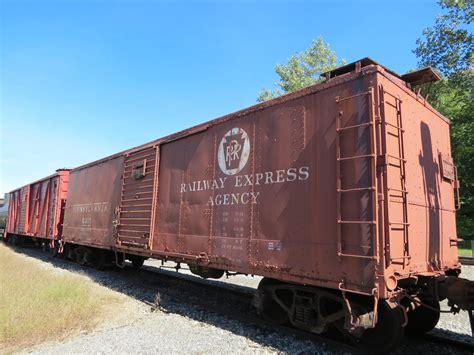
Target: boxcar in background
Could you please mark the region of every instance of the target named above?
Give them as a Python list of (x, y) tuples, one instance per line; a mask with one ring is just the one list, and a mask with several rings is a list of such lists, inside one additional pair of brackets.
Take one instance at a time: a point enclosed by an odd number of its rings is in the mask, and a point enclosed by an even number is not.
[[(153, 145), (146, 144), (70, 170), (70, 182), (64, 222), (64, 230), (62, 242), (66, 247), (67, 254), (81, 263), (91, 263), (100, 268), (107, 262), (122, 262), (124, 258), (131, 260), (136, 267), (142, 266), (145, 257), (151, 256), (133, 252), (137, 247), (141, 251), (150, 249), (145, 245), (148, 241), (151, 218), (151, 211), (156, 191), (154, 187), (154, 178), (149, 175), (154, 175), (156, 153)], [(103, 253), (108, 250), (120, 253)], [(130, 253), (128, 247), (132, 248)]]
[(22, 243), (33, 238), (49, 241), (53, 247), (55, 241), (60, 240), (62, 233), (62, 226), (68, 189), (69, 173), (69, 169), (58, 169), (55, 174), (49, 176), (24, 186), (9, 193), (9, 205), (6, 226), (5, 235), (13, 244)]
[(116, 210), (120, 202), (124, 156), (117, 155), (70, 170), (70, 182), (64, 224), (63, 242), (84, 245), (94, 246), (100, 248), (111, 249), (115, 247), (114, 230), (114, 225)]

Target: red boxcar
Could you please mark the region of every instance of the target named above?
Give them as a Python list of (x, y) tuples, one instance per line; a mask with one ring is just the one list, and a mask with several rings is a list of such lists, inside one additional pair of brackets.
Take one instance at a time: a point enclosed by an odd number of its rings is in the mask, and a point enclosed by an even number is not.
[(281, 280), (389, 297), (398, 280), (416, 273), (435, 273), (459, 267), (457, 254), (454, 197), (455, 184), (449, 136), (449, 122), (412, 91), (404, 80), (370, 60), (363, 60), (359, 69), (353, 64), (331, 73), (332, 77), (324, 82), (72, 170), (69, 196), (65, 220), (64, 240), (80, 244), (119, 250), (154, 257), (178, 258), (200, 266), (260, 275)]
[(184, 131), (71, 170), (62, 244), (70, 245), (68, 254), (83, 263), (102, 261), (104, 253), (120, 264), (124, 257), (136, 261), (139, 256), (174, 260), (188, 263), (192, 271), (204, 277), (220, 277), (226, 270), (265, 276), (259, 288), (258, 309), (267, 317), (318, 333), (322, 332), (331, 324), (371, 348), (383, 351), (397, 342), (405, 325), (415, 331), (427, 331), (434, 327), (439, 318), (439, 301), (447, 297), (460, 308), (473, 310), (473, 283), (459, 278), (455, 219), (457, 178), (451, 155), (449, 122), (410, 87), (430, 78), (436, 79), (436, 73), (427, 69), (401, 77), (368, 58), (329, 72), (321, 83), (200, 125)]
[(52, 241), (61, 239), (64, 210), (67, 197), (69, 177), (69, 170), (65, 169), (59, 169), (55, 174), (29, 184), (22, 187), (9, 193), (9, 206), (6, 227), (6, 238), (14, 237), (16, 238), (21, 237), (25, 238), (32, 237), (46, 239)]
[(63, 241), (69, 243), (93, 246), (101, 248), (112, 249), (116, 245), (114, 233), (115, 228), (116, 210), (120, 203), (122, 184), (122, 176), (125, 157), (119, 154), (88, 165), (70, 170), (68, 200), (65, 211)]

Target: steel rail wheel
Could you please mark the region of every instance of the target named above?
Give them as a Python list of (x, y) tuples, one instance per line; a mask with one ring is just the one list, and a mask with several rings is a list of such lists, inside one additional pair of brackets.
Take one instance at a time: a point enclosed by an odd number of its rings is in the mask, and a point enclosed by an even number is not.
[(423, 334), (428, 332), (435, 328), (440, 318), (440, 306), (439, 302), (435, 301), (428, 301), (422, 300), (422, 304), (423, 303), (438, 310), (438, 311), (425, 307), (422, 305), (419, 306), (412, 311), (408, 312), (408, 323), (406, 327), (406, 332), (414, 335)]
[(127, 256), (129, 257), (127, 258), (131, 261), (133, 268), (138, 269), (139, 269), (143, 266), (145, 259), (144, 257), (136, 255)]
[(272, 286), (276, 285), (280, 283), (279, 281), (267, 278), (263, 278), (260, 282), (258, 288), (259, 306), (257, 307), (259, 315), (269, 322), (280, 325), (287, 323), (289, 319), (287, 311), (275, 300), (274, 292)]
[[(378, 320), (375, 328), (371, 328), (350, 333), (341, 322), (337, 322), (336, 327), (342, 334), (358, 348), (365, 353), (378, 354), (386, 353), (396, 347), (403, 337), (404, 333), (403, 325), (405, 321), (403, 311), (398, 307), (392, 309), (385, 301), (381, 300), (380, 299), (378, 307)], [(371, 309), (369, 305), (362, 306), (367, 309)]]

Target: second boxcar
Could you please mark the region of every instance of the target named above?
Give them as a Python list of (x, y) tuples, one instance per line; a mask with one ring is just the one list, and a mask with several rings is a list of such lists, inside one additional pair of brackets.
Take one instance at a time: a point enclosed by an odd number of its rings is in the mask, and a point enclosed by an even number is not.
[(58, 169), (55, 174), (31, 183), (9, 193), (9, 206), (6, 227), (6, 238), (11, 238), (13, 243), (19, 243), (32, 238), (37, 238), (47, 240), (53, 245), (54, 241), (58, 241), (61, 237), (62, 233), (64, 210), (67, 198), (69, 175), (69, 169)]

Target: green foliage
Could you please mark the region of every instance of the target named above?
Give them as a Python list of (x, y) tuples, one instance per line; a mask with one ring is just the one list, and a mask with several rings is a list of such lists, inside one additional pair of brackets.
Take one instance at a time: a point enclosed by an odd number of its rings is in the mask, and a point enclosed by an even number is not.
[[(321, 35), (317, 40), (313, 40), (311, 46), (305, 51), (292, 55), (286, 64), (277, 64), (274, 69), (281, 79), (275, 84), (280, 88), (273, 92), (267, 88), (263, 88), (258, 95), (257, 100), (261, 102), (268, 100), (286, 93), (292, 92), (316, 83), (321, 80), (319, 75), (338, 67), (336, 53), (324, 42)], [(341, 59), (340, 65), (345, 64), (345, 60)]]
[(443, 80), (424, 87), (422, 92), (436, 109), (451, 119), (451, 132), (453, 157), (458, 167), (461, 185), (461, 208), (458, 214), (458, 235), (462, 238), (474, 238), (474, 121), (473, 117), (474, 111), (473, 83), (474, 83), (472, 50), (473, 46), (473, 36), (468, 27), (473, 18), (474, 8), (472, 0), (442, 0), (438, 2), (447, 13), (436, 18), (435, 25), (423, 31), (424, 38), (417, 40), (417, 48), (413, 51), (419, 58), (419, 66), (435, 66), (444, 76)]
[(413, 51), (420, 59), (420, 66), (430, 65), (435, 67), (453, 80), (458, 77), (462, 78), (462, 72), (472, 67), (472, 52), (473, 36), (468, 27), (472, 20), (474, 12), (473, 4), (473, 0), (440, 0), (439, 3), (442, 8), (448, 11), (445, 15), (437, 16), (434, 27), (426, 28), (423, 32), (424, 39), (417, 39), (417, 48)]

